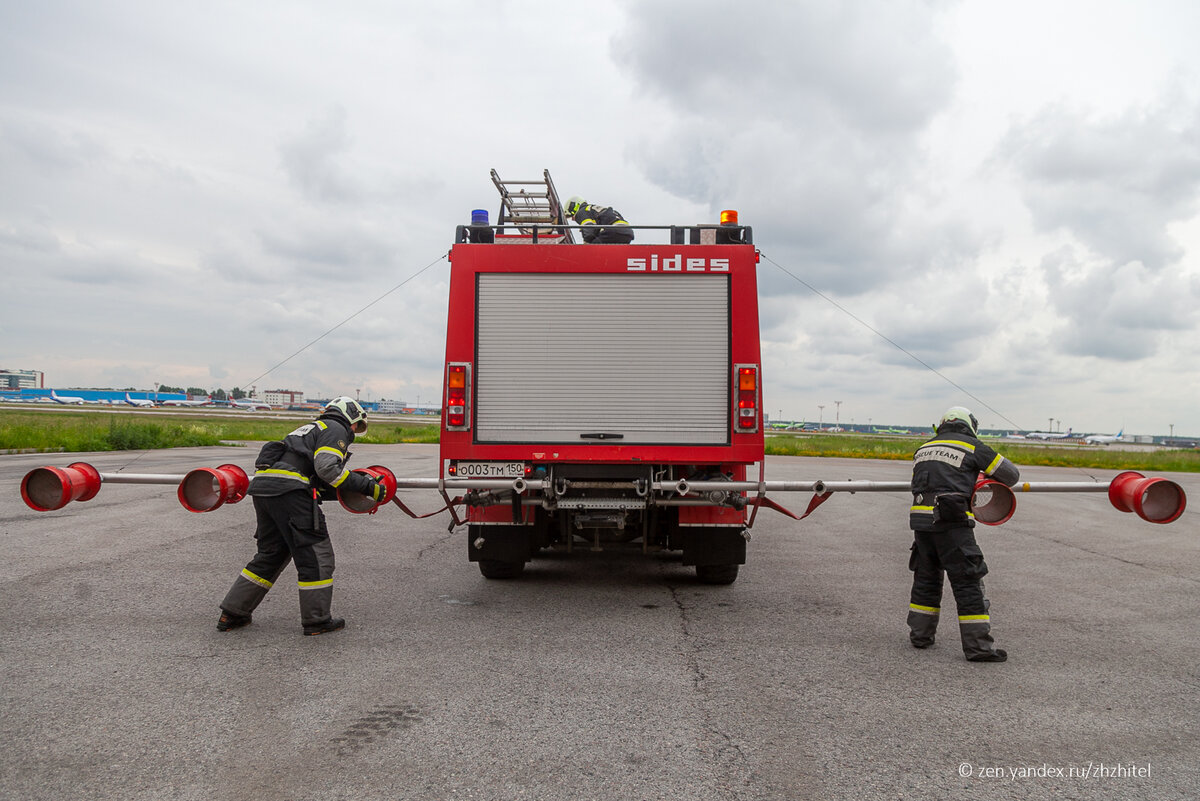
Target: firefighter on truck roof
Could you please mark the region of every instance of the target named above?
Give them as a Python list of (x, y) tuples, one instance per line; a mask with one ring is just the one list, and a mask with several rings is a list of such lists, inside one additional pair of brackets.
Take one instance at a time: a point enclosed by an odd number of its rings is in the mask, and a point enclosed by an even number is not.
[(937, 424), (935, 436), (916, 450), (911, 485), (914, 500), (910, 512), (910, 527), (915, 531), (909, 565), (914, 574), (908, 618), (912, 646), (923, 649), (933, 645), (939, 619), (944, 576), (949, 578), (956, 604), (962, 648), (967, 660), (979, 662), (1005, 662), (1008, 653), (995, 647), (990, 631), (989, 603), (984, 594), (983, 578), (989, 571), (973, 532), (975, 523), (971, 508), (971, 496), (980, 473), (1012, 487), (1019, 479), (1018, 467), (978, 439), (978, 422), (972, 413), (963, 407), (951, 407)]
[(264, 598), (290, 560), (296, 563), (300, 608), (304, 635), (317, 635), (342, 629), (346, 621), (331, 616), (334, 562), (334, 554), (324, 515), (318, 506), (322, 491), (343, 488), (379, 500), (386, 494), (380, 481), (347, 469), (348, 447), (367, 428), (366, 411), (355, 399), (343, 396), (329, 402), (318, 419), (298, 428), (279, 442), (267, 443), (260, 452), (248, 493), (253, 499), (257, 521), (257, 553), (239, 575), (222, 602), (217, 629), (224, 632), (250, 624), (252, 612)]
[(634, 238), (634, 234), (629, 225), (616, 210), (610, 207), (593, 206), (577, 195), (568, 200), (566, 208), (567, 214), (577, 223), (583, 226), (582, 237), (585, 243), (594, 244), (629, 244)]

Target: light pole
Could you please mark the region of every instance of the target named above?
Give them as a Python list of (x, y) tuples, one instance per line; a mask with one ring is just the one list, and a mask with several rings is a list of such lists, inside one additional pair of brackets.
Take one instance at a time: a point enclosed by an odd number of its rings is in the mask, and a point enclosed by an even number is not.
[(819, 411), (819, 421), (818, 430), (823, 430), (823, 413), (824, 405), (818, 405)]
[(836, 407), (835, 422), (835, 428), (840, 428), (840, 406), (842, 402), (839, 400), (835, 402)]

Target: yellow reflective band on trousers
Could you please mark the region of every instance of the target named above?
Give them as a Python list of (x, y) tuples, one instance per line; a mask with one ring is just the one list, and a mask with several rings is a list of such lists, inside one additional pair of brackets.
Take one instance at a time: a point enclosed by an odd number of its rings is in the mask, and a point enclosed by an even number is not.
[(299, 581), (298, 584), (300, 590), (311, 590), (320, 589), (331, 586), (333, 582), (333, 578), (315, 581)]
[(269, 590), (273, 586), (273, 582), (265, 579), (253, 573), (247, 569), (243, 569), (241, 573), (242, 577)]
[(264, 469), (256, 471), (255, 476), (268, 475), (291, 479), (299, 481), (307, 485), (310, 483), (308, 477), (296, 472), (278, 469)]
[(940, 615), (940, 608), (936, 607), (923, 606), (910, 603), (910, 610), (923, 614), (934, 615)]
[(990, 617), (987, 613), (980, 615), (961, 615), (957, 617), (960, 624), (967, 623), (990, 623)]

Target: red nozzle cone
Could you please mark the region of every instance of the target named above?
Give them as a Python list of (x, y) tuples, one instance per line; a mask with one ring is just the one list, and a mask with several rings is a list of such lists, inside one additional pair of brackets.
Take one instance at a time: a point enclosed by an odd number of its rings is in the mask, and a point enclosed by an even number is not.
[(25, 475), (22, 481), (21, 490), (22, 499), (32, 509), (39, 511), (50, 511), (60, 509), (72, 500), (87, 501), (94, 497), (100, 489), (101, 479), (98, 470), (89, 464), (80, 462), (72, 464), (65, 468), (49, 467), (36, 468)]
[(975, 485), (971, 500), (971, 505), (976, 521), (989, 525), (1000, 525), (1008, 521), (1014, 513), (1016, 505), (1015, 495), (1011, 488), (992, 479), (980, 478)]
[(213, 468), (200, 468), (190, 471), (179, 485), (178, 496), (182, 505), (190, 511), (199, 513), (211, 511), (227, 503), (236, 503), (244, 498), (248, 489), (249, 479), (245, 471), (236, 465), (226, 464)]
[(355, 514), (373, 514), (382, 504), (390, 502), (396, 494), (397, 489), (395, 474), (386, 467), (376, 465), (353, 471), (367, 476), (373, 479), (382, 476), (385, 493), (379, 502), (364, 494), (343, 489), (338, 490), (339, 501), (344, 508)]
[(1163, 524), (1172, 522), (1181, 516), (1186, 507), (1186, 494), (1176, 482), (1161, 478), (1148, 478), (1135, 471), (1127, 471), (1118, 475), (1110, 482), (1108, 496), (1114, 507), (1123, 512), (1133, 512), (1148, 522)]

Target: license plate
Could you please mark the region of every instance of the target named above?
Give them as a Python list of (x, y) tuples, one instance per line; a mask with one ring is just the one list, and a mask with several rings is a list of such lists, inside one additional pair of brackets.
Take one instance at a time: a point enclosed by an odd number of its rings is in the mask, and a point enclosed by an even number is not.
[(469, 462), (459, 461), (456, 465), (456, 472), (453, 477), (458, 478), (516, 478), (524, 476), (525, 466), (523, 462)]

